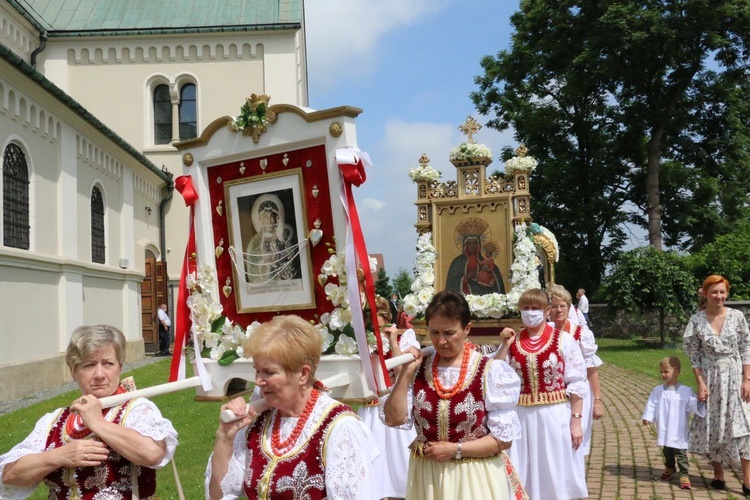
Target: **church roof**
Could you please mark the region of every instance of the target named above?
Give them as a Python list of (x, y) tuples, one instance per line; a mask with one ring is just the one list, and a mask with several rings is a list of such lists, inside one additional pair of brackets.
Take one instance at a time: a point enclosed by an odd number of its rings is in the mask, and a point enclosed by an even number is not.
[(303, 0), (7, 0), (11, 5), (28, 20), (53, 37), (68, 36), (140, 34), (157, 33), (161, 34), (202, 31), (211, 32), (270, 30), (279, 29), (300, 29), (303, 15)]

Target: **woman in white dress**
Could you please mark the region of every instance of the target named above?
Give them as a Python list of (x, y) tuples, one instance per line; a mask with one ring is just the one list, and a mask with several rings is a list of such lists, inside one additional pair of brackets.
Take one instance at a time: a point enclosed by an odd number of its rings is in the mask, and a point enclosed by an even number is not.
[(596, 344), (593, 332), (585, 325), (577, 324), (570, 320), (570, 309), (572, 305), (572, 297), (568, 291), (560, 285), (554, 284), (547, 287), (547, 293), (550, 299), (550, 318), (558, 330), (570, 333), (577, 342), (581, 350), (586, 366), (589, 391), (584, 400), (582, 426), (584, 435), (581, 447), (584, 455), (588, 455), (590, 451), (592, 428), (592, 421), (600, 419), (604, 413), (604, 405), (601, 398), (602, 393), (598, 367), (602, 365), (602, 361), (596, 354), (598, 348)]
[(66, 363), (82, 394), (68, 407), (59, 409), (40, 418), (30, 436), (0, 457), (0, 500), (14, 500), (30, 497), (41, 481), (49, 488), (49, 498), (156, 498), (156, 470), (170, 462), (177, 445), (177, 433), (169, 420), (165, 419), (154, 404), (145, 398), (137, 398), (108, 409), (102, 409), (100, 398), (127, 392), (135, 387), (131, 380), (119, 381), (125, 357), (126, 343), (124, 335), (116, 328), (108, 325), (80, 326), (73, 333), (66, 351)]
[(549, 313), (548, 297), (543, 290), (534, 289), (525, 291), (519, 298), (518, 305), (525, 328), (518, 334), (508, 327), (500, 333), (506, 339), (495, 357), (508, 361), (521, 378), (521, 391), (517, 411), (522, 425), (522, 438), (514, 444), (509, 453), (511, 459), (530, 498), (537, 500), (563, 500), (588, 497), (585, 476), (584, 456), (580, 448), (583, 439), (582, 422), (583, 401), (588, 391), (585, 363), (580, 349), (571, 335), (554, 328), (545, 321)]
[[(372, 433), (374, 439), (381, 453), (375, 460), (373, 464), (376, 483), (380, 489), (379, 498), (406, 498), (406, 485), (409, 457), (409, 446), (416, 437), (416, 431), (412, 429), (404, 429), (385, 426), (380, 417), (380, 406), (387, 400), (386, 396), (360, 406), (357, 413)], [(405, 330), (402, 334), (398, 334), (398, 329), (390, 324), (392, 317), (389, 301), (383, 297), (377, 297), (377, 319), (380, 327), (380, 331), (388, 335), (390, 349), (387, 357), (400, 356), (403, 351), (411, 347), (420, 348), (413, 329)], [(399, 375), (401, 367), (397, 367), (394, 371), (394, 376)]]
[(467, 339), (471, 326), (471, 313), (464, 296), (452, 291), (442, 291), (435, 295), (424, 313), (430, 338), (437, 352), (425, 359), (414, 346), (408, 349), (415, 357), (414, 361), (404, 366), (384, 406), (384, 420), (390, 426), (416, 426), (417, 437), (411, 447), (406, 498), (424, 500), (475, 498), (509, 499), (512, 491), (513, 499), (526, 498), (522, 487), (515, 477), (514, 471), (504, 452), (521, 432), (515, 405), (519, 392), (519, 379), (507, 363), (484, 356), (472, 349)]
[(723, 464), (741, 465), (743, 473), (743, 492), (745, 496), (750, 495), (750, 330), (742, 312), (723, 306), (729, 292), (729, 282), (720, 275), (710, 275), (703, 283), (702, 289), (706, 298), (706, 309), (692, 316), (684, 332), (684, 349), (690, 360), (696, 380), (698, 400), (706, 402), (706, 418), (693, 418), (690, 426), (689, 451), (706, 456), (712, 463), (714, 476), (710, 484), (712, 488), (720, 490), (725, 489)]
[(256, 389), (253, 399), (262, 397), (269, 409), (258, 413), (240, 397), (222, 406), (222, 411), (228, 409), (241, 418), (231, 423), (220, 423), (206, 473), (206, 498), (218, 499), (290, 497), (310, 499), (377, 499), (372, 464), (378, 451), (369, 431), (350, 408), (334, 400), (315, 386), (315, 374), (321, 351), (321, 337), (311, 323), (297, 316), (278, 316), (260, 326), (246, 342), (245, 351), (252, 358), (256, 374)]

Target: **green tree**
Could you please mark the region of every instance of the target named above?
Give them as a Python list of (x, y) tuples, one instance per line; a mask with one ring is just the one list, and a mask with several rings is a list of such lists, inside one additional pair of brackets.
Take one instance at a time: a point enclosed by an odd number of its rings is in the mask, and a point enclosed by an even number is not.
[(403, 268), (399, 268), (396, 274), (392, 280), (392, 285), (395, 292), (401, 298), (411, 293), (411, 286), (413, 282), (413, 278), (409, 272)]
[(390, 281), (384, 269), (380, 268), (377, 274), (377, 279), (374, 285), (376, 294), (383, 297), (390, 299), (393, 289), (390, 284)]
[[(480, 112), (490, 116), (488, 126), (501, 130), (511, 126), (541, 164), (531, 178), (534, 218), (557, 234), (564, 255), (559, 270), (560, 280), (574, 281), (595, 290), (606, 266), (612, 262), (625, 240), (627, 223), (647, 227), (651, 246), (662, 249), (662, 232), (667, 230), (667, 243), (689, 246), (694, 231), (706, 233), (705, 220), (724, 218), (731, 207), (743, 208), (747, 184), (747, 163), (739, 158), (747, 153), (746, 112), (747, 59), (744, 52), (748, 45), (750, 10), (745, 0), (693, 0), (653, 2), (626, 0), (521, 0), (520, 10), (510, 18), (515, 31), (510, 49), (482, 59), (483, 74), (475, 79), (480, 89), (471, 96)], [(725, 197), (711, 187), (710, 179), (740, 181), (740, 187)], [(695, 207), (682, 216), (681, 209), (700, 199), (703, 210)], [(663, 216), (672, 217), (662, 226)]]
[(730, 283), (731, 298), (735, 300), (746, 300), (750, 299), (750, 254), (750, 221), (739, 222), (734, 232), (720, 236), (713, 242), (703, 247), (701, 251), (690, 258), (691, 266), (696, 279), (701, 281), (711, 274), (718, 274), (724, 276)]
[(659, 331), (662, 347), (666, 345), (664, 322), (666, 314), (685, 316), (693, 308), (698, 283), (690, 272), (686, 259), (673, 252), (663, 252), (649, 246), (622, 253), (616, 261), (612, 273), (605, 279), (602, 294), (610, 306), (628, 313), (639, 314), (652, 310), (658, 310), (660, 315), (660, 324)]

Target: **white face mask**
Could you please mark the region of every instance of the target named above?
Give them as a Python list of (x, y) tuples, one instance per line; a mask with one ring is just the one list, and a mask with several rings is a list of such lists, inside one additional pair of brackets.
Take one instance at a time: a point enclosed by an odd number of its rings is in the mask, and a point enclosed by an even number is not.
[(536, 327), (540, 325), (544, 321), (545, 317), (543, 310), (521, 310), (521, 318), (524, 325), (528, 327)]

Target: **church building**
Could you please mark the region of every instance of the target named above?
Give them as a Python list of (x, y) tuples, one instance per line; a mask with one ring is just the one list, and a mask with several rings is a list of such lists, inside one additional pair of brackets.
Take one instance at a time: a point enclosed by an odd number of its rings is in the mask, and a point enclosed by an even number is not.
[(166, 302), (172, 315), (188, 231), (188, 212), (180, 195), (174, 192), (174, 178), (182, 174), (181, 156), (174, 143), (196, 137), (216, 117), (237, 115), (245, 98), (254, 92), (270, 94), (274, 103), (308, 106), (303, 0), (239, 0), (231, 3), (185, 0), (5, 0), (0, 3), (0, 225), (0, 401), (17, 398), (70, 380), (63, 353), (74, 328), (83, 324), (108, 323), (122, 330), (128, 341), (127, 361), (133, 361), (158, 348), (157, 306)]

